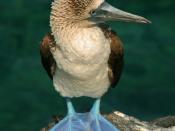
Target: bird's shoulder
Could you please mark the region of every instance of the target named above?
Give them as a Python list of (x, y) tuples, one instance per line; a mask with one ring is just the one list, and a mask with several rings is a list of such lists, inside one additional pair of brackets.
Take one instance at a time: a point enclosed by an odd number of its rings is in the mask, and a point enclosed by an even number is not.
[(40, 44), (40, 51), (41, 61), (44, 68), (51, 79), (53, 79), (53, 76), (55, 72), (56, 68), (56, 63), (51, 52), (51, 48), (55, 46), (55, 41), (53, 36), (49, 33), (50, 34), (45, 35), (43, 39)]
[(124, 50), (122, 42), (116, 32), (114, 31), (106, 25), (100, 25), (100, 27), (102, 30), (106, 38), (108, 38), (110, 41), (110, 45), (111, 51), (108, 62), (108, 70), (109, 68), (108, 75), (109, 79), (111, 83), (111, 86), (114, 87), (115, 87), (119, 80), (120, 79), (123, 68), (124, 63), (123, 58), (124, 54)]
[(107, 25), (106, 24), (103, 24), (99, 25), (99, 26), (103, 32), (106, 38), (110, 40), (110, 43), (111, 51), (116, 54), (116, 55), (120, 57), (121, 56), (123, 56), (124, 52), (123, 44), (117, 33), (113, 30)]

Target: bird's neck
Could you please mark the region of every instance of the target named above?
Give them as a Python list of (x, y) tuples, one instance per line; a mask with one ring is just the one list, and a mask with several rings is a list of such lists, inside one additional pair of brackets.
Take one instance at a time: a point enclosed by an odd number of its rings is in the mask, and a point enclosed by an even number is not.
[(70, 42), (72, 37), (73, 38), (75, 34), (79, 31), (79, 29), (78, 25), (73, 22), (74, 21), (68, 20), (63, 19), (65, 18), (60, 17), (56, 17), (53, 15), (52, 14), (50, 22), (51, 30), (52, 33), (55, 39), (57, 44), (62, 43), (68, 43), (69, 40)]
[(87, 20), (82, 20), (78, 17), (73, 14), (71, 8), (69, 8), (69, 7), (65, 1), (61, 0), (55, 0), (52, 4), (52, 9), (50, 19), (50, 24), (52, 33), (55, 37), (57, 44), (60, 39), (65, 38), (67, 39), (72, 37), (78, 32), (82, 30), (90, 28), (89, 26), (94, 25), (94, 23)]

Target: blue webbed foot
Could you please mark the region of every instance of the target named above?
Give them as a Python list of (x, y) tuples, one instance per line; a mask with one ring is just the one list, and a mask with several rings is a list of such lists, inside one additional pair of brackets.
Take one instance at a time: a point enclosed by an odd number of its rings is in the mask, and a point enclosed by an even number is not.
[(114, 126), (100, 114), (99, 109), (100, 104), (100, 100), (96, 100), (96, 101), (93, 106), (89, 114), (90, 116), (90, 120), (91, 118), (90, 123), (91, 131), (119, 131), (119, 129), (118, 129)]
[(70, 100), (68, 99), (67, 101), (68, 113), (66, 117), (52, 128), (50, 131), (86, 131), (87, 127), (86, 128), (86, 123), (82, 121), (88, 117), (84, 114), (82, 114), (76, 113)]
[(68, 111), (68, 115), (61, 121), (53, 127), (50, 131), (119, 131), (119, 129), (118, 129), (114, 126), (99, 113), (100, 100), (98, 98), (94, 104), (90, 112), (88, 113), (77, 113), (75, 112), (71, 102), (70, 100), (67, 101)]
[(78, 114), (73, 115), (75, 116), (68, 116), (66, 117), (51, 129), (50, 131), (91, 131), (86, 129), (88, 129), (88, 128), (85, 123), (82, 121), (81, 116), (78, 116)]

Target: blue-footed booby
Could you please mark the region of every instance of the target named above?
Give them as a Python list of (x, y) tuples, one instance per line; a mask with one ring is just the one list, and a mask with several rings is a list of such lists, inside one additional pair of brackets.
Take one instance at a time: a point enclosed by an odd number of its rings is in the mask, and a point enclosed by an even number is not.
[[(51, 129), (51, 131), (117, 131), (119, 130), (115, 127), (102, 116), (100, 114), (100, 98), (107, 92), (110, 87), (114, 87), (118, 83), (123, 67), (123, 56), (124, 54), (122, 42), (115, 32), (110, 29), (105, 22), (108, 21), (119, 21), (143, 23), (150, 23), (150, 21), (140, 16), (125, 12), (114, 7), (103, 0), (53, 0), (50, 19), (51, 33), (45, 36), (41, 44), (40, 49), (42, 63), (45, 69), (52, 80), (55, 88), (61, 95), (67, 99), (68, 114), (65, 118)], [(85, 96), (97, 99), (96, 100), (90, 112), (86, 113), (77, 113), (74, 108), (71, 102), (71, 98), (76, 97), (80, 97)]]

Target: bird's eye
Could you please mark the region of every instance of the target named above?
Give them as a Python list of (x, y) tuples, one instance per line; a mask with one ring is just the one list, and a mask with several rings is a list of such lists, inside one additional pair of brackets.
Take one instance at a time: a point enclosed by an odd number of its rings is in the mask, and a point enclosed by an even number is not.
[(90, 13), (90, 15), (94, 15), (95, 14), (95, 10), (91, 10)]

